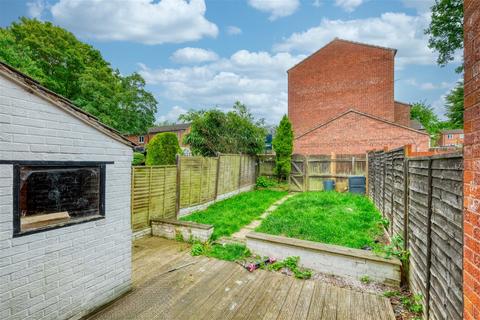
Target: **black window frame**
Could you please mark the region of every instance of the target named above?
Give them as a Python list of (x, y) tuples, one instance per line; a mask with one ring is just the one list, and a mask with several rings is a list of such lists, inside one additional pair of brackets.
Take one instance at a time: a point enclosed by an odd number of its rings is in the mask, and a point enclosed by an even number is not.
[[(105, 218), (105, 206), (106, 184), (106, 165), (115, 163), (113, 162), (79, 161), (0, 161), (0, 164), (13, 164), (13, 237), (17, 237), (51, 230), (66, 227), (73, 225), (90, 222), (103, 219)], [(99, 214), (92, 216), (89, 218), (75, 220), (60, 224), (53, 224), (53, 225), (25, 231), (21, 231), (20, 198), (20, 168), (24, 166), (37, 167), (43, 167), (47, 166), (52, 167), (98, 167), (100, 170), (100, 193)]]

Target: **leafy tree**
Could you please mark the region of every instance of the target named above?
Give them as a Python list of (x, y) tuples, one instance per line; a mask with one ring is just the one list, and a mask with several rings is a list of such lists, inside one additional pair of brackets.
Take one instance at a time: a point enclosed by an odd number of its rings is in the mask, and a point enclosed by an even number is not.
[(49, 89), (69, 99), (77, 106), (97, 117), (104, 123), (115, 128), (123, 133), (137, 133), (144, 132), (154, 124), (157, 103), (153, 95), (145, 90), (145, 81), (137, 72), (131, 75), (123, 76), (106, 62), (98, 51), (91, 46), (80, 41), (71, 33), (49, 22), (42, 22), (35, 19), (22, 18), (5, 28), (0, 28), (0, 60), (16, 68), (30, 76)]
[(463, 128), (464, 108), (464, 86), (462, 81), (457, 83), (457, 84), (446, 97), (446, 103), (447, 113), (446, 113), (448, 120), (450, 128), (455, 129)]
[(232, 111), (226, 112), (216, 109), (192, 111), (180, 116), (180, 120), (191, 123), (190, 132), (184, 136), (184, 142), (189, 145), (194, 154), (206, 156), (214, 156), (218, 153), (230, 153), (257, 154), (263, 150), (266, 131), (263, 127), (263, 120), (257, 121), (244, 105), (236, 101)]
[(172, 165), (176, 163), (176, 155), (181, 153), (182, 151), (179, 145), (177, 135), (174, 133), (168, 132), (164, 132), (156, 135), (151, 139), (146, 148), (147, 153), (145, 161), (146, 165)]
[(273, 146), (276, 156), (275, 166), (274, 171), (279, 179), (286, 179), (289, 175), (291, 171), (291, 158), (293, 150), (293, 135), (292, 126), (287, 116), (285, 114), (280, 122), (275, 135), (272, 142)]
[(439, 121), (438, 117), (433, 110), (432, 107), (427, 105), (423, 102), (418, 102), (413, 104), (412, 103), (410, 114), (412, 119), (419, 121), (430, 135), (434, 135), (434, 134), (438, 133)]
[[(456, 50), (463, 48), (463, 20), (464, 16), (463, 9), (463, 0), (436, 0), (434, 5), (432, 7), (431, 21), (429, 26), (424, 32), (430, 36), (428, 47), (435, 50), (439, 53), (437, 60), (438, 65), (444, 66), (454, 59), (454, 55)], [(464, 67), (459, 67), (456, 72), (461, 72)]]

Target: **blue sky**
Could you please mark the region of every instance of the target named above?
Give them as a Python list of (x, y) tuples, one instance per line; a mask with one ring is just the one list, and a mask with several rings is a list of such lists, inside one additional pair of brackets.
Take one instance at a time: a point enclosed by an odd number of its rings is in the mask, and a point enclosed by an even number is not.
[(257, 117), (262, 117), (269, 123), (276, 123), (287, 110), (287, 83), (286, 70), (336, 37), (389, 47), (397, 49), (395, 77), (395, 99), (406, 102), (427, 101), (440, 116), (444, 113), (444, 96), (462, 76), (453, 71), (461, 57), (460, 52), (455, 62), (442, 69), (435, 64), (436, 54), (427, 48), (427, 37), (422, 33), (430, 19), (429, 8), (434, 0), (205, 0), (25, 0), (0, 0), (0, 24), (3, 28), (23, 15), (51, 21), (69, 30), (82, 40), (99, 49), (106, 60), (125, 74), (137, 71), (143, 75), (158, 101), (157, 120), (175, 121), (179, 115), (189, 109), (217, 107), (227, 109), (237, 100), (244, 102)]

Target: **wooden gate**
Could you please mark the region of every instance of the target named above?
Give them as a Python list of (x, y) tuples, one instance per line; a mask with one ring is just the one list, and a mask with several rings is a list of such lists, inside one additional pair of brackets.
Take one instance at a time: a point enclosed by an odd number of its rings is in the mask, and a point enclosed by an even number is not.
[(306, 165), (305, 167), (306, 162), (304, 156), (299, 156), (293, 155), (292, 160), (291, 173), (289, 177), (289, 185), (290, 191), (302, 192), (308, 189), (306, 185), (305, 173)]

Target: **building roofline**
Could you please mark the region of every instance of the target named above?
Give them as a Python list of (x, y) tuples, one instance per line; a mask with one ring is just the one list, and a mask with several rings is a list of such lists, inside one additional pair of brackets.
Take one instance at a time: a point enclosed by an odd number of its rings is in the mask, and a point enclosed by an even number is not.
[(405, 129), (421, 134), (429, 136), (429, 134), (425, 132), (411, 128), (411, 127), (406, 126), (393, 122), (374, 116), (370, 114), (361, 112), (354, 109), (350, 109), (345, 112), (344, 112), (337, 116), (330, 119), (325, 122), (314, 127), (302, 133), (295, 137), (294, 136), (294, 140), (298, 139), (304, 136), (309, 134), (314, 131), (335, 121), (340, 118), (350, 113), (354, 113), (379, 121), (392, 125)]
[(121, 135), (119, 131), (99, 121), (98, 118), (92, 115), (76, 106), (68, 99), (48, 89), (40, 84), (39, 82), (13, 67), (1, 61), (0, 62), (0, 73), (12, 81), (24, 88), (28, 92), (36, 95), (44, 99), (85, 123), (91, 126), (110, 137), (130, 147), (134, 147), (137, 145), (129, 140)]
[(335, 38), (314, 52), (293, 66), (287, 70), (287, 73), (298, 66), (302, 64), (309, 59), (314, 56), (322, 50), (333, 43), (339, 41), (358, 45), (370, 47), (389, 51), (393, 51), (395, 56), (397, 52), (397, 49), (379, 46), (365, 43), (348, 40), (343, 39), (336, 37)]
[(409, 103), (404, 102), (396, 100), (394, 100), (394, 103), (401, 104), (406, 106), (410, 106), (411, 108), (411, 104)]

